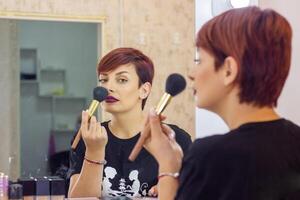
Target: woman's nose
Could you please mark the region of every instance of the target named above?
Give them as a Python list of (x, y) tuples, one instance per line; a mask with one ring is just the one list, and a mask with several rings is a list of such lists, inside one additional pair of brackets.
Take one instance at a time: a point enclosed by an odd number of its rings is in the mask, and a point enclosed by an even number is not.
[(113, 81), (109, 81), (111, 80), (107, 81), (105, 85), (106, 89), (110, 92), (114, 92), (115, 90), (114, 84)]
[(188, 72), (188, 77), (192, 82), (194, 79), (194, 74), (195, 76), (194, 71), (194, 70), (190, 68)]

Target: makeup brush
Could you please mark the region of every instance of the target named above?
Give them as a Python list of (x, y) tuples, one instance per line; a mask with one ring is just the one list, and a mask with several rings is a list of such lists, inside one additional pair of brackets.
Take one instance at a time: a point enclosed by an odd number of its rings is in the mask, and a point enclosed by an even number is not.
[[(161, 114), (170, 102), (172, 98), (184, 90), (186, 86), (186, 82), (183, 76), (179, 74), (175, 73), (170, 75), (169, 75), (166, 81), (165, 92), (161, 98), (155, 109), (156, 114), (159, 115)], [(141, 135), (135, 146), (132, 151), (129, 157), (129, 160), (134, 161), (138, 155), (142, 148), (146, 139), (148, 138), (148, 134), (141, 134)]]
[[(108, 91), (103, 87), (95, 87), (93, 91), (93, 99), (87, 111), (90, 119), (96, 110), (99, 104), (104, 100), (105, 100), (108, 95)], [(78, 133), (77, 133), (75, 138), (72, 144), (71, 148), (74, 149), (76, 148), (81, 137), (81, 129), (79, 129)]]

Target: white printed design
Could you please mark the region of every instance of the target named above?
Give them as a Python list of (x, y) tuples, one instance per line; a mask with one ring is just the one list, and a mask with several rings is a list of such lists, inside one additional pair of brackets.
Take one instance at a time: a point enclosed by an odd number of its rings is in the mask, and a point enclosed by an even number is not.
[(132, 184), (126, 184), (126, 178), (124, 177), (120, 178), (118, 188), (120, 190), (113, 190), (112, 187), (113, 186), (112, 181), (116, 176), (117, 172), (115, 168), (108, 166), (104, 169), (105, 176), (104, 174), (102, 186), (103, 188), (102, 195), (105, 196), (121, 196), (134, 197), (138, 197), (145, 196), (147, 193), (148, 188), (148, 184), (146, 183), (141, 184), (138, 178), (138, 174), (139, 174), (138, 170), (132, 170), (127, 178)]

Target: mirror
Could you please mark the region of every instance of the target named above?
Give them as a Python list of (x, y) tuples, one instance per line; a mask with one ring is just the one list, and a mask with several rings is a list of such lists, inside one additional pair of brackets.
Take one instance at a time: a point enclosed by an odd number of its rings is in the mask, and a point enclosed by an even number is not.
[[(102, 30), (101, 23), (50, 21), (0, 19), (0, 35), (14, 41), (9, 43), (9, 48), (5, 47), (0, 51), (7, 52), (15, 61), (15, 68), (20, 78), (19, 110), (20, 129), (19, 134), (20, 148), (20, 161), (19, 168), (20, 176), (35, 176), (54, 175), (60, 167), (68, 165), (68, 152), (71, 140), (77, 129), (76, 124), (81, 111), (86, 108), (92, 97), (92, 89), (96, 86), (97, 82), (96, 67), (97, 61), (100, 56)], [(10, 170), (17, 162), (14, 156), (9, 156)], [(10, 30), (7, 35), (1, 33), (5, 30)]]

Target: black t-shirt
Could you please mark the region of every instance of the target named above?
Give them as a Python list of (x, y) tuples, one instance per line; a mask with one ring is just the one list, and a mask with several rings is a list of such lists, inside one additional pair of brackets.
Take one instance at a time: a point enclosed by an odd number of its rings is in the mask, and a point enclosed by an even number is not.
[[(153, 156), (144, 148), (142, 150), (134, 162), (129, 161), (128, 158), (140, 135), (140, 133), (129, 139), (122, 139), (118, 138), (108, 129), (108, 122), (101, 123), (106, 129), (108, 137), (108, 142), (105, 151), (105, 158), (108, 163), (104, 166), (102, 188), (102, 196), (125, 196), (132, 197), (147, 196), (149, 190), (153, 186), (157, 184), (158, 164)], [(74, 174), (79, 174), (81, 170), (85, 152), (85, 145), (83, 140), (81, 139), (75, 151), (70, 151), (70, 161), (69, 178)], [(183, 150), (185, 153), (191, 143), (191, 137), (185, 131), (174, 125), (169, 125), (174, 131), (176, 135), (175, 138)]]
[(234, 130), (224, 135), (218, 135), (196, 140), (184, 157), (180, 178), (180, 184), (176, 199), (181, 200), (193, 200), (197, 199), (206, 200), (288, 200), (286, 199), (300, 200), (299, 192), (300, 190), (300, 127), (285, 119), (280, 119), (267, 122), (247, 123)]

